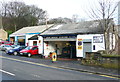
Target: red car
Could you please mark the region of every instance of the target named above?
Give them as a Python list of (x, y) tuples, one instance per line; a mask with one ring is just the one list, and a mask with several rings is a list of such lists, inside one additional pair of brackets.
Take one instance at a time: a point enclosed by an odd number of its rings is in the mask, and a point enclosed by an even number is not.
[(31, 55), (35, 55), (39, 54), (38, 51), (38, 46), (29, 46), (24, 49), (20, 51), (20, 55), (27, 55), (29, 57), (33, 56)]
[(6, 41), (1, 41), (0, 44), (1, 46), (2, 44), (9, 45), (14, 45), (10, 42)]

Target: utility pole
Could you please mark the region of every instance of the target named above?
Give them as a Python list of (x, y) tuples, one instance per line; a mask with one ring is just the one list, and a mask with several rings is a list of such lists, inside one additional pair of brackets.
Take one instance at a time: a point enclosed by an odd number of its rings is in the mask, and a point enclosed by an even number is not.
[(2, 16), (0, 16), (0, 29), (3, 29), (2, 20)]
[(47, 24), (48, 20), (48, 15), (46, 10), (45, 12), (45, 20), (46, 28), (48, 28)]
[(16, 24), (14, 25), (15, 27), (15, 32), (16, 30)]

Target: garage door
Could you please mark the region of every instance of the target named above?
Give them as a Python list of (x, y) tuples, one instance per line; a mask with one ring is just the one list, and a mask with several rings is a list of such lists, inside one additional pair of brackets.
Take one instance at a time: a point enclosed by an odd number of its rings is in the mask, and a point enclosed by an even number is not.
[(84, 42), (83, 45), (83, 56), (85, 59), (85, 52), (92, 52), (92, 43), (90, 42)]

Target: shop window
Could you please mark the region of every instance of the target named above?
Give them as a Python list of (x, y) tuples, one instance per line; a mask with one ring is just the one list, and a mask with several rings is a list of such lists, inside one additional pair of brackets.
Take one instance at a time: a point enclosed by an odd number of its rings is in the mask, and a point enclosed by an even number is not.
[(33, 41), (33, 45), (37, 46), (35, 45), (37, 45), (37, 41)]
[(95, 50), (95, 45), (93, 45), (93, 50)]

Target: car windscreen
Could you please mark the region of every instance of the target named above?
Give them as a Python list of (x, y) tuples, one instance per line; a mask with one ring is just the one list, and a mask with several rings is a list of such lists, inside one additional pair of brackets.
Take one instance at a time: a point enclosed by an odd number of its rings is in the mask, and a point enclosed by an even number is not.
[(25, 46), (21, 46), (21, 49), (25, 49), (27, 47)]
[(18, 46), (13, 49), (17, 49), (21, 47), (19, 46)]
[(26, 47), (25, 50), (29, 50), (33, 48), (29, 46), (30, 47)]
[(19, 46), (20, 45), (10, 45), (14, 48), (15, 48)]
[(5, 47), (12, 47), (9, 45), (5, 45)]

